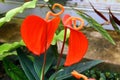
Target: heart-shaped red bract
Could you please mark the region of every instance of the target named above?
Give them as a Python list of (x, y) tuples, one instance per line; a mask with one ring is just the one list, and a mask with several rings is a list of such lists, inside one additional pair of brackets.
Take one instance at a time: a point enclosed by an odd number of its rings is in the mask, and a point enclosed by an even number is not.
[(24, 42), (29, 50), (33, 52), (33, 54), (38, 55), (39, 55), (45, 52), (45, 49), (49, 49), (48, 48), (50, 45), (53, 38), (55, 32), (58, 27), (60, 21), (60, 17), (56, 17), (48, 21), (45, 20), (38, 16), (34, 15), (30, 15), (26, 17), (23, 22), (21, 28), (21, 35)]
[(69, 28), (70, 30), (70, 35), (69, 40), (68, 51), (65, 63), (63, 64), (66, 66), (71, 66), (71, 65), (76, 63), (80, 61), (82, 59), (86, 52), (88, 47), (88, 41), (84, 34), (82, 32), (75, 30), (72, 26), (72, 21), (68, 22), (70, 23), (65, 23), (66, 20), (70, 17), (72, 17), (70, 15), (66, 14), (63, 19), (63, 21), (62, 19), (65, 28)]

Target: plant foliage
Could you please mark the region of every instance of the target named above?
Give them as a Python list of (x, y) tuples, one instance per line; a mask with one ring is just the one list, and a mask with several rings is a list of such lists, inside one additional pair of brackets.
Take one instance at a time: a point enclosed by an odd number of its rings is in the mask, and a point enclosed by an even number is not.
[(101, 24), (98, 23), (98, 22), (88, 15), (78, 10), (76, 10), (78, 14), (88, 22), (91, 26), (92, 27), (102, 34), (102, 36), (110, 42), (115, 45), (115, 43), (111, 36), (109, 35), (107, 31), (103, 28)]
[(29, 8), (35, 8), (36, 6), (36, 4), (37, 0), (32, 0), (34, 1), (30, 1), (25, 3), (21, 6), (8, 11), (5, 15), (5, 17), (1, 18), (0, 19), (0, 28), (5, 22), (9, 22), (16, 14), (21, 13), (26, 9)]
[(14, 50), (19, 47), (24, 45), (23, 41), (22, 40), (19, 42), (9, 43), (5, 43), (1, 45), (0, 46), (0, 60), (1, 60), (5, 57), (9, 55), (16, 55), (16, 52)]
[[(55, 79), (56, 80), (61, 80), (66, 79), (70, 77), (71, 77), (71, 72), (74, 70), (78, 71), (80, 73), (89, 69), (95, 66), (96, 65), (101, 63), (103, 61), (97, 60), (93, 60), (95, 61), (91, 61), (83, 62), (73, 65), (69, 67), (64, 68), (60, 70), (56, 73), (55, 73), (51, 76), (49, 80), (54, 80), (54, 77)], [(57, 77), (55, 77), (55, 76), (56, 76)]]
[(10, 76), (12, 80), (28, 80), (25, 74), (22, 69), (12, 63), (9, 59), (5, 58), (4, 57), (3, 63), (5, 70), (8, 76), (9, 75)]

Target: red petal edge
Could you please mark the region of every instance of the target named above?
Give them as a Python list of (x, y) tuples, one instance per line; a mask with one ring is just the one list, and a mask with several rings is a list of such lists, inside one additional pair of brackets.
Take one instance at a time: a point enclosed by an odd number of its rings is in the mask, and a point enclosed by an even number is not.
[(62, 21), (64, 25), (64, 27), (69, 26), (73, 25), (72, 24), (72, 21), (70, 21), (66, 24), (67, 19), (72, 16), (68, 15), (70, 14), (65, 14), (65, 15), (62, 20)]
[(60, 22), (60, 17), (56, 17), (54, 18), (50, 21), (48, 22), (47, 29), (47, 36), (48, 34), (47, 38), (48, 36), (47, 41), (47, 49), (49, 47), (53, 39), (55, 31), (56, 31)]
[(30, 15), (26, 17), (23, 22), (21, 28), (21, 35), (24, 42), (29, 50), (33, 52), (33, 54), (38, 55), (42, 54), (44, 52), (45, 46), (45, 40), (44, 42), (45, 38), (45, 35), (47, 34), (44, 33), (46, 29), (47, 25), (47, 22), (43, 19), (37, 16), (33, 15)]
[(71, 32), (70, 33), (69, 44), (68, 51), (65, 63), (64, 65), (66, 66), (70, 66), (76, 63), (77, 63), (82, 59), (86, 52), (88, 47), (88, 41), (84, 34), (71, 28), (70, 29)]
[(29, 15), (31, 16), (26, 17), (24, 21), (23, 22), (22, 26), (21, 27), (21, 35), (23, 39), (23, 40), (28, 48), (29, 50), (33, 52), (34, 53), (32, 54), (39, 55), (45, 52), (45, 49), (49, 49), (48, 48), (50, 45), (54, 36), (54, 34), (56, 30), (58, 27), (60, 21), (60, 17), (56, 17), (53, 19), (49, 21), (45, 21), (45, 20), (39, 17), (34, 15)]

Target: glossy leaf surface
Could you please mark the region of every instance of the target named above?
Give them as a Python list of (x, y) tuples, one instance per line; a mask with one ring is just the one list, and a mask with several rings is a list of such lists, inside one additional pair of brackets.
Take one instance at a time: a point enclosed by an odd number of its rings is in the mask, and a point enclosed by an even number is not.
[[(56, 53), (57, 49), (56, 51), (56, 46), (50, 46), (50, 47), (47, 51), (46, 61), (45, 70), (45, 75), (55, 60), (55, 55), (57, 52)], [(42, 56), (35, 56), (34, 58), (34, 62), (33, 60), (35, 70), (38, 76), (41, 77), (42, 75), (41, 74), (43, 63), (44, 58), (43, 60), (44, 54), (40, 55)], [(50, 74), (49, 73), (49, 75), (50, 75)]]
[[(103, 62), (99, 60), (94, 60), (94, 61), (87, 61), (87, 62), (78, 63), (78, 64), (76, 64), (69, 67), (67, 67), (58, 71), (57, 73), (55, 73), (49, 78), (49, 80), (63, 80), (72, 76), (71, 73), (74, 70), (78, 71), (80, 73), (86, 70), (87, 70)], [(56, 77), (56, 78), (55, 78)], [(55, 78), (55, 79), (54, 78)]]
[(23, 52), (21, 48), (18, 48), (17, 51), (19, 60), (22, 67), (26, 75), (29, 80), (39, 80), (39, 78), (36, 72), (35, 71), (33, 64), (33, 63), (30, 58), (28, 58), (26, 54)]
[(6, 58), (3, 60), (3, 63), (5, 70), (8, 76), (9, 75), (12, 79), (13, 80), (28, 80), (28, 79), (22, 69), (21, 69), (17, 66), (15, 65), (10, 61)]

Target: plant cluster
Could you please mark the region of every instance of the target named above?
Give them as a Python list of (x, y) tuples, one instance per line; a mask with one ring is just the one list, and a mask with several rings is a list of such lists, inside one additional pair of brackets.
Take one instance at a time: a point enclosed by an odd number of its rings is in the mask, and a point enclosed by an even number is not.
[[(0, 59), (3, 63), (6, 73), (10, 76), (12, 80), (63, 80), (73, 76), (78, 79), (83, 78), (84, 80), (88, 80), (88, 79), (85, 75), (81, 74), (80, 73), (91, 68), (92, 67), (102, 62), (102, 61), (99, 60), (82, 62), (80, 63), (87, 50), (88, 46), (88, 41), (86, 37), (80, 30), (83, 28), (84, 24), (84, 20), (81, 18), (72, 16), (69, 14), (65, 14), (63, 18), (59, 17), (65, 10), (63, 6), (60, 4), (56, 3), (51, 6), (48, 4), (51, 11), (48, 11), (45, 18), (40, 18), (42, 17), (32, 14), (33, 15), (28, 15), (23, 21), (21, 25), (21, 29), (20, 29), (22, 40), (19, 42), (8, 43), (4, 43), (0, 45)], [(21, 13), (26, 9), (29, 8), (35, 8), (37, 3), (37, 0), (31, 0), (33, 1), (26, 2), (21, 6), (13, 9), (7, 12), (4, 17), (0, 18), (0, 27), (7, 22), (9, 22), (16, 14)], [(114, 40), (112, 38), (102, 26), (101, 24), (100, 24), (91, 17), (88, 15), (78, 10), (75, 10), (79, 15), (89, 22), (91, 26), (102, 34), (104, 38), (108, 39), (107, 40), (113, 44), (115, 44)], [(57, 41), (59, 40), (63, 42), (62, 48), (60, 53), (58, 53), (57, 48)], [(67, 55), (63, 56), (64, 44), (68, 43), (68, 50)], [(56, 7), (61, 8), (60, 12), (56, 13), (55, 14), (54, 10)], [(19, 64), (15, 65), (12, 61), (19, 61)], [(76, 21), (80, 21), (80, 25), (77, 27)], [(61, 24), (63, 28), (61, 29), (57, 27), (60, 27)], [(95, 11), (96, 9), (92, 6)], [(111, 15), (113, 14), (110, 11)], [(15, 55), (16, 56), (11, 56), (11, 55)], [(10, 57), (14, 57), (14, 59), (12, 58)]]

